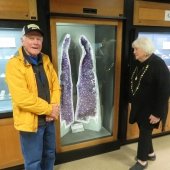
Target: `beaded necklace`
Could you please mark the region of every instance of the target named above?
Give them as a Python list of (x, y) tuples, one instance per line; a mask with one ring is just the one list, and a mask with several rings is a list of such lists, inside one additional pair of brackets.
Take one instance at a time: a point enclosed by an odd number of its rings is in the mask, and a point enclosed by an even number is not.
[[(141, 81), (144, 75), (148, 69), (149, 67), (148, 63), (147, 65), (142, 68), (141, 71), (140, 70), (138, 74), (138, 68), (136, 65), (135, 69), (132, 74), (131, 79), (131, 92), (133, 96), (135, 95), (138, 90), (140, 86)], [(135, 89), (134, 87), (134, 81), (137, 85)], [(141, 76), (138, 78), (139, 74)], [(138, 83), (137, 81), (138, 80)]]

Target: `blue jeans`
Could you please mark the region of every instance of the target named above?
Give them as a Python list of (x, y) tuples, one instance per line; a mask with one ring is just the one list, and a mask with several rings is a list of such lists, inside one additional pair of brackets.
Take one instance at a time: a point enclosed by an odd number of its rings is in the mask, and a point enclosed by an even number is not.
[(34, 132), (26, 132), (20, 131), (20, 139), (22, 150), (22, 151), (24, 158), (25, 169), (28, 170), (53, 170), (54, 166), (55, 158), (56, 135), (55, 134), (55, 125), (53, 121), (51, 122), (49, 122), (44, 125), (38, 127), (38, 131), (33, 133)]

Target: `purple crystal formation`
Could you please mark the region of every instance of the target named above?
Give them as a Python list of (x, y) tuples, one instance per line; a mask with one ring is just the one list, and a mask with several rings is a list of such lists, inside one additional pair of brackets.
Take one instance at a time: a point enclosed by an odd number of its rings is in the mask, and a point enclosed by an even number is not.
[(79, 76), (77, 84), (77, 105), (76, 109), (75, 118), (77, 121), (84, 122), (88, 122), (89, 118), (95, 117), (97, 114), (97, 92), (98, 88), (96, 88), (96, 83), (98, 83), (96, 77), (96, 72), (95, 68), (94, 59), (90, 42), (87, 40), (85, 36), (81, 36), (80, 39), (80, 44), (82, 48), (83, 52), (82, 57), (80, 61), (79, 70)]
[(72, 88), (73, 84), (72, 83), (71, 68), (68, 51), (69, 50), (70, 42), (71, 39), (69, 34), (67, 34), (64, 39), (62, 45), (61, 60), (60, 71), (60, 84), (62, 92), (61, 95), (60, 111), (60, 115), (61, 123), (65, 123), (65, 126), (70, 126), (74, 121), (74, 117), (73, 100), (73, 92)]

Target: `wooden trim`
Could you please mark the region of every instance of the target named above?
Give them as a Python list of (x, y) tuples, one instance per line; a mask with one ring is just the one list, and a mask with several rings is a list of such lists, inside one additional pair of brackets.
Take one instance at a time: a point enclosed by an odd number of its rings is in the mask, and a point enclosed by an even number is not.
[(170, 4), (166, 3), (151, 2), (138, 0), (135, 0), (134, 3), (134, 8), (133, 23), (134, 25), (138, 25), (155, 26), (164, 26), (169, 27), (170, 25), (170, 21), (165, 21), (165, 12), (166, 10), (170, 10)]
[(35, 0), (29, 0), (29, 20), (38, 20), (37, 13), (37, 1)]
[[(118, 83), (115, 83), (114, 96), (114, 113), (120, 113), (119, 112), (119, 106), (120, 90), (120, 86), (121, 70), (121, 60), (122, 52), (121, 54), (122, 46), (122, 22), (118, 22), (117, 35), (117, 37), (116, 42), (117, 40), (116, 47), (116, 53), (115, 68), (116, 72), (115, 70), (115, 79), (114, 81)], [(114, 129), (115, 133), (113, 133), (114, 140), (118, 139), (117, 138), (118, 128), (118, 114), (116, 114), (114, 118), (113, 119), (113, 131)]]
[(83, 14), (76, 14), (72, 13), (74, 14), (70, 13), (50, 13), (50, 17), (52, 18), (53, 17), (57, 18), (55, 17), (68, 17), (75, 18), (73, 17), (80, 18), (88, 18), (92, 19), (91, 18), (99, 19), (103, 19), (118, 20), (125, 20), (126, 18), (126, 17), (122, 15), (118, 16), (103, 16), (97, 15)]
[(78, 144), (74, 144), (66, 146), (61, 146), (61, 152), (64, 152), (78, 149), (83, 148), (90, 147), (88, 146), (93, 146), (101, 144), (106, 143), (113, 141), (114, 141), (114, 137), (112, 136), (108, 137), (102, 138), (101, 139), (91, 140), (86, 142), (82, 142)]
[(54, 67), (57, 73), (58, 71), (58, 59), (57, 61), (58, 58), (57, 48), (58, 49), (57, 43), (56, 39), (57, 41), (56, 28), (56, 19), (50, 19), (50, 25), (51, 39), (51, 46), (52, 56), (52, 60)]
[(170, 131), (170, 99), (169, 99), (168, 112), (168, 113), (165, 126), (165, 131)]
[(124, 0), (111, 0), (107, 1), (103, 0), (88, 0), (82, 1), (64, 0), (66, 1), (58, 0), (50, 0), (50, 12), (53, 13), (61, 13), (82, 14), (88, 14), (104, 16), (119, 16), (123, 15), (124, 4)]
[(70, 17), (66, 16), (68, 17), (64, 17), (60, 16), (62, 17), (52, 18), (51, 17), (50, 21), (54, 21), (52, 22), (56, 24), (57, 22), (66, 23), (64, 22), (70, 23), (74, 23), (89, 24), (94, 24), (94, 21), (96, 25), (104, 25), (102, 24), (107, 25), (114, 25), (112, 26), (118, 25), (118, 21), (112, 21), (109, 17), (108, 19), (104, 19), (98, 18), (99, 19), (95, 18), (92, 18), (89, 20), (82, 18), (74, 18)]
[(115, 78), (114, 82), (116, 82), (115, 84), (114, 97), (114, 105), (113, 110), (114, 108), (113, 127), (113, 135), (108, 137), (97, 139), (92, 140), (85, 142), (83, 142), (66, 146), (61, 146), (60, 140), (59, 123), (58, 121), (57, 138), (57, 151), (60, 152), (64, 152), (82, 148), (96, 145), (114, 141), (117, 140), (118, 122), (119, 103), (120, 85), (121, 64), (121, 55), (122, 35), (122, 22), (120, 21), (113, 21), (109, 19), (99, 19), (93, 18), (89, 20), (84, 19), (80, 18), (60, 17), (58, 18), (51, 18), (50, 20), (51, 34), (51, 41), (52, 61), (57, 72), (57, 65), (58, 59), (57, 61), (58, 56), (57, 51), (58, 47), (56, 47), (57, 43), (56, 27), (56, 23), (75, 23), (88, 24), (105, 25), (110, 25), (117, 26), (117, 33), (116, 38), (117, 36), (116, 49), (116, 57), (115, 70), (116, 70), (115, 74)]
[[(57, 43), (56, 39), (57, 41), (56, 27), (56, 23), (55, 19), (51, 19), (50, 21), (50, 25), (51, 39), (51, 44), (52, 58), (52, 62), (54, 66), (54, 68), (58, 74), (58, 55), (57, 50), (58, 48)], [(60, 137), (61, 136), (60, 133), (60, 117), (56, 122), (56, 144), (57, 142), (56, 150), (57, 152), (61, 152), (61, 150), (59, 146), (61, 146)]]
[(11, 118), (7, 119), (0, 119), (0, 127), (3, 126), (13, 124), (13, 119)]

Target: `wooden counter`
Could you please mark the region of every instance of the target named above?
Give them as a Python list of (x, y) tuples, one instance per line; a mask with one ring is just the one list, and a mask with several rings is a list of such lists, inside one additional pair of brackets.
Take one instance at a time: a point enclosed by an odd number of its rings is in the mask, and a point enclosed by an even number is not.
[(8, 118), (4, 119), (0, 119), (0, 155), (0, 169), (4, 169), (5, 168), (14, 166), (18, 165), (23, 164), (23, 159), (20, 146), (19, 136), (18, 131), (14, 129), (13, 120), (13, 118)]

